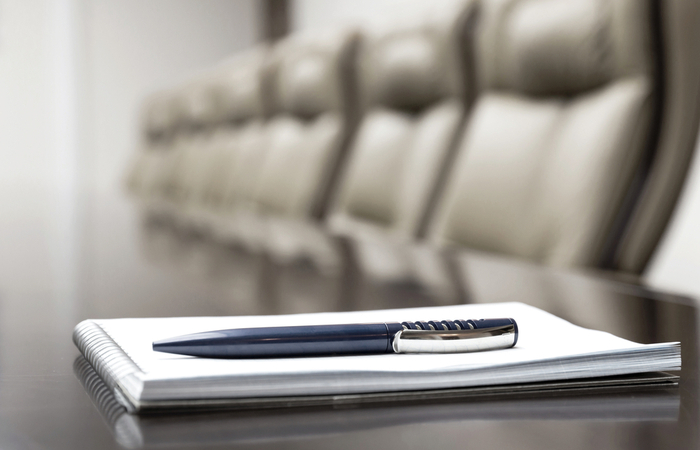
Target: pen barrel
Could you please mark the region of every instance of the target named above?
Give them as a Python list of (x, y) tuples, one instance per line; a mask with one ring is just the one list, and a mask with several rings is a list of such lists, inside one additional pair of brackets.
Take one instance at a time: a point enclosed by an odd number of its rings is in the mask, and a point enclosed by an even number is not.
[(321, 355), (382, 353), (393, 352), (392, 345), (394, 335), (403, 328), (399, 324), (371, 323), (364, 324), (325, 325), (281, 327), (250, 328), (213, 331), (158, 341), (153, 344), (153, 349), (157, 351), (196, 356), (228, 358), (304, 356)]

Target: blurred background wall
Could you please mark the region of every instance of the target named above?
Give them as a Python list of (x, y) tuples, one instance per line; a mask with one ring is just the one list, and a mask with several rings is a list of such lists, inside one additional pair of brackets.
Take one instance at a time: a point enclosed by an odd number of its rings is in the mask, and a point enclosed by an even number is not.
[(349, 24), (365, 23), (386, 20), (390, 20), (405, 9), (411, 10), (411, 3), (419, 3), (426, 0), (356, 0), (333, 0), (329, 1), (319, 0), (292, 0), (292, 5), (290, 17), (291, 29), (297, 31), (322, 27), (326, 26), (330, 23)]
[[(93, 285), (82, 285), (90, 291), (82, 293), (106, 301), (117, 301), (125, 285), (147, 283), (154, 277), (128, 264), (140, 256), (133, 215), (133, 204), (125, 199), (123, 188), (125, 172), (134, 154), (125, 149), (135, 149), (139, 143), (139, 117), (141, 102), (146, 94), (213, 64), (231, 54), (253, 45), (259, 39), (258, 14), (255, 0), (234, 1), (226, 0), (96, 0), (72, 0), (82, 3), (85, 35), (82, 47), (85, 52), (87, 88), (85, 92), (85, 144), (81, 160), (85, 165), (82, 169), (89, 187), (85, 207), (86, 220), (101, 221), (88, 227), (95, 235), (85, 237), (81, 266)], [(139, 256), (109, 257), (129, 251)], [(166, 295), (176, 296), (175, 291)]]
[[(123, 176), (139, 140), (138, 118), (141, 100), (149, 92), (213, 64), (231, 54), (248, 47), (259, 39), (257, 1), (245, 0), (1, 0), (0, 5), (0, 255), (0, 280), (4, 295), (46, 295), (49, 290), (58, 303), (80, 294), (109, 299), (109, 294), (118, 297), (126, 285), (149, 279), (126, 262), (134, 259), (125, 253), (138, 253), (133, 208), (123, 194)], [(90, 285), (77, 285), (77, 276), (90, 280)], [(107, 227), (95, 221), (109, 222)]]
[[(119, 285), (139, 282), (139, 270), (122, 265), (130, 258), (109, 258), (114, 253), (135, 251), (134, 210), (123, 194), (122, 178), (137, 145), (139, 104), (145, 95), (247, 47), (261, 38), (260, 2), (248, 0), (0, 0), (0, 254), (0, 282), (8, 289), (32, 289), (39, 293), (60, 286), (58, 297), (75, 295), (77, 273), (89, 272), (93, 285), (85, 295), (119, 291)], [(700, 297), (700, 159), (695, 158), (689, 179), (671, 225), (646, 275), (651, 285)], [(406, 3), (398, 0), (295, 0), (290, 3), (290, 27), (293, 32), (340, 22), (348, 23), (378, 20)], [(21, 235), (8, 230), (25, 230)]]

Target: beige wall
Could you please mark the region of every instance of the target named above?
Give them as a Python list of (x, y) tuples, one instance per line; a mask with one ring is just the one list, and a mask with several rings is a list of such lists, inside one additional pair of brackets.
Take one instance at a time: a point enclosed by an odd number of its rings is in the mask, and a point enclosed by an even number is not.
[(258, 36), (255, 0), (88, 0), (85, 7), (86, 23), (85, 39), (88, 64), (87, 106), (91, 132), (89, 153), (93, 158), (94, 170), (90, 171), (96, 186), (110, 188), (120, 182), (126, 162), (137, 142), (136, 137), (139, 104), (144, 95), (201, 68), (209, 66), (227, 55), (253, 45)]
[[(133, 207), (124, 196), (121, 181), (138, 140), (137, 113), (144, 94), (211, 64), (229, 54), (250, 46), (258, 37), (256, 0), (0, 0), (0, 254), (0, 295), (43, 295), (50, 291), (63, 306), (76, 294), (78, 273), (94, 283), (84, 295), (99, 295), (106, 289), (112, 289), (116, 296), (132, 276), (123, 271), (124, 252), (136, 252)], [(95, 221), (106, 221), (109, 226), (104, 229)], [(109, 276), (116, 280), (107, 287)]]
[(91, 235), (82, 237), (79, 261), (80, 279), (91, 281), (82, 285), (80, 296), (91, 297), (100, 302), (120, 301), (127, 286), (139, 288), (144, 291), (167, 292), (174, 297), (187, 295), (173, 292), (147, 266), (129, 267), (127, 261), (142, 261), (143, 255), (139, 243), (135, 205), (124, 195), (123, 180), (139, 141), (138, 133), (139, 107), (144, 96), (201, 69), (209, 67), (226, 56), (251, 46), (258, 38), (257, 0), (81, 0), (86, 6), (85, 35), (88, 85), (85, 90), (86, 140), (79, 160), (83, 162), (89, 188), (77, 223), (86, 224)]

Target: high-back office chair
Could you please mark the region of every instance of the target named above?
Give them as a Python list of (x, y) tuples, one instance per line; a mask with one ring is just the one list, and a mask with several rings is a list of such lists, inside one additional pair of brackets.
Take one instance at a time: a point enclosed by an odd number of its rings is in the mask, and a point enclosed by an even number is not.
[(233, 59), (228, 66), (227, 83), (220, 85), (218, 95), (225, 99), (226, 109), (224, 124), (235, 130), (231, 139), (218, 147), (223, 157), (213, 164), (210, 182), (205, 195), (205, 205), (212, 211), (219, 214), (235, 207), (242, 197), (249, 196), (264, 161), (264, 155), (260, 150), (261, 141), (266, 122), (272, 113), (272, 99), (270, 93), (270, 66), (269, 62), (271, 49), (264, 45), (246, 57)]
[(341, 187), (328, 218), (328, 224), (333, 232), (352, 235), (394, 235), (408, 240), (420, 235), (436, 186), (451, 158), (456, 136), (471, 102), (473, 91), (468, 32), (474, 15), (473, 1), (452, 1), (426, 10), (417, 22), (366, 31), (358, 56), (359, 87), (363, 104), (363, 118), (350, 150), (350, 158), (344, 172)]
[(355, 58), (358, 36), (353, 30), (301, 35), (294, 35), (277, 44), (270, 62), (274, 72), (271, 85), (275, 111), (264, 131), (266, 139), (265, 157), (253, 197), (257, 213), (304, 219), (309, 218), (320, 219), (324, 214), (337, 182), (338, 172), (346, 157), (349, 140), (355, 130), (358, 110), (355, 77)]
[(172, 199), (178, 203), (178, 220), (185, 225), (207, 228), (213, 214), (226, 208), (229, 195), (241, 180), (239, 173), (245, 170), (249, 176), (261, 163), (262, 158), (248, 149), (259, 141), (270, 106), (266, 83), (267, 64), (269, 49), (265, 46), (260, 46), (221, 64), (209, 72), (190, 82), (181, 93), (186, 126), (179, 139), (180, 150), (178, 171), (171, 173), (173, 185), (179, 188), (179, 194)]
[(177, 123), (177, 114), (172, 105), (172, 93), (168, 91), (161, 91), (151, 95), (144, 103), (141, 115), (142, 131), (141, 129), (140, 144), (141, 150), (136, 154), (131, 167), (127, 175), (126, 186), (129, 193), (142, 203), (149, 203), (159, 195), (164, 169), (167, 165), (172, 139), (176, 131)]
[(666, 115), (661, 74), (663, 59), (660, 43), (657, 3), (643, 0), (570, 0), (484, 1), (477, 36), (477, 63), (480, 92), (458, 150), (459, 154), (430, 230), (431, 241), (444, 245), (456, 245), (522, 257), (541, 263), (562, 266), (603, 266), (627, 221), (628, 210), (637, 200), (639, 177), (643, 178), (645, 161), (652, 157), (657, 146), (662, 113)]
[(638, 274), (644, 271), (669, 222), (685, 180), (691, 158), (695, 150), (700, 116), (700, 26), (700, 0), (659, 0), (657, 6), (661, 33), (659, 47), (662, 57), (662, 111), (656, 148), (645, 168), (645, 175), (638, 184), (639, 194), (629, 213), (629, 218), (621, 229), (621, 235), (606, 262), (606, 268)]
[(358, 35), (352, 31), (337, 30), (329, 33), (319, 32), (307, 35), (294, 35), (276, 44), (268, 59), (264, 76), (271, 103), (270, 115), (263, 125), (247, 135), (246, 143), (239, 148), (237, 169), (230, 177), (224, 206), (218, 219), (214, 220), (213, 233), (219, 239), (230, 244), (242, 245), (250, 250), (256, 249), (260, 241), (265, 239), (266, 231), (265, 225), (269, 218), (302, 220), (319, 219), (323, 216), (337, 181), (337, 174), (346, 156), (349, 140), (355, 128), (357, 110), (354, 83), (354, 61)]

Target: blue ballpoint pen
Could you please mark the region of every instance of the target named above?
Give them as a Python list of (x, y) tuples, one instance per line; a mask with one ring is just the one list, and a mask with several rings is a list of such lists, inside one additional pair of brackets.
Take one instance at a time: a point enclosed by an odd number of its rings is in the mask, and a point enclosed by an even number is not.
[(500, 349), (513, 347), (518, 339), (518, 330), (516, 322), (509, 318), (494, 319), (387, 323), (295, 326), (228, 329), (198, 333), (160, 340), (152, 343), (154, 351), (202, 357), (219, 358), (281, 357), (386, 353), (443, 353), (466, 352)]

